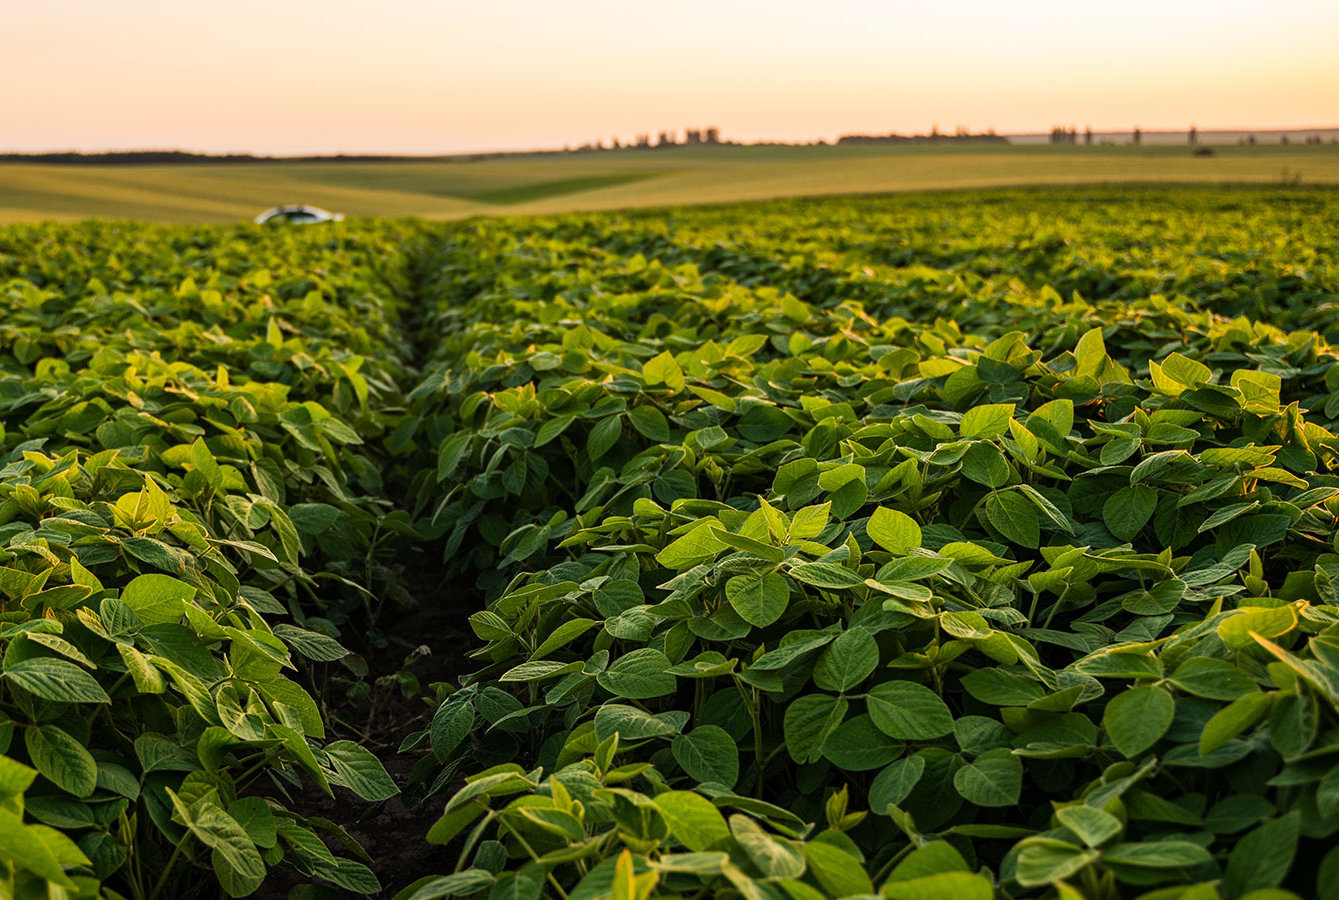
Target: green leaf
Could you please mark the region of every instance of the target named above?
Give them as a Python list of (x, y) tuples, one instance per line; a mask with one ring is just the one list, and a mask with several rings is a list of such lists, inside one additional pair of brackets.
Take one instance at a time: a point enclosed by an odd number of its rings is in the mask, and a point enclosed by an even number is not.
[(643, 377), (648, 385), (664, 384), (676, 392), (684, 390), (686, 383), (683, 372), (671, 353), (667, 351), (659, 354), (644, 363), (642, 369)]
[(290, 506), (288, 510), (294, 525), (300, 533), (308, 535), (317, 535), (325, 532), (339, 519), (340, 513), (339, 509), (327, 503), (303, 503)]
[(733, 414), (736, 408), (736, 401), (726, 394), (696, 385), (689, 385), (687, 390), (708, 403)]
[(1008, 749), (1000, 748), (987, 751), (965, 765), (954, 774), (954, 786), (963, 798), (978, 806), (990, 807), (1009, 806), (1016, 804), (1020, 796), (1023, 767), (1021, 761)]
[(561, 435), (577, 417), (573, 414), (566, 414), (544, 421), (537, 431), (532, 449), (537, 449), (546, 445)]
[(1320, 864), (1316, 880), (1316, 897), (1320, 900), (1339, 900), (1339, 846), (1335, 846), (1328, 851)]
[(592, 428), (587, 439), (587, 455), (592, 462), (599, 460), (617, 443), (622, 431), (621, 416), (617, 415), (612, 415), (599, 420)]
[(1270, 639), (1290, 632), (1297, 624), (1297, 614), (1291, 606), (1277, 607), (1243, 607), (1237, 612), (1221, 620), (1217, 629), (1219, 636), (1230, 650), (1239, 650), (1254, 646), (1255, 640), (1251, 633)]
[(862, 714), (846, 720), (829, 735), (822, 748), (822, 755), (840, 769), (853, 772), (877, 769), (887, 765), (900, 756), (904, 748), (902, 743), (886, 735), (876, 727), (868, 714)]
[(657, 554), (656, 561), (667, 568), (675, 570), (686, 569), (712, 558), (728, 546), (715, 536), (711, 521), (705, 521), (700, 525), (680, 536)]
[(869, 794), (869, 804), (872, 812), (886, 816), (889, 805), (899, 805), (909, 796), (925, 772), (925, 759), (918, 755), (899, 760), (890, 764), (879, 773), (871, 783)]
[(92, 756), (79, 741), (55, 725), (40, 725), (26, 728), (24, 734), (26, 747), (31, 761), (41, 775), (69, 793), (81, 798), (90, 796), (97, 785), (97, 766)]
[(827, 897), (845, 897), (875, 894), (874, 887), (859, 860), (839, 847), (819, 840), (812, 840), (803, 845), (803, 849), (808, 871), (823, 888)]
[(891, 900), (992, 900), (996, 896), (994, 886), (986, 875), (964, 872), (943, 872), (932, 875), (888, 883), (882, 888), (882, 896)]
[(1065, 879), (1088, 866), (1099, 858), (1099, 852), (1051, 840), (1035, 840), (1023, 846), (1018, 855), (1015, 878), (1023, 887), (1037, 887), (1054, 883)]
[(961, 684), (968, 694), (981, 702), (999, 706), (1025, 706), (1045, 696), (1046, 690), (1040, 683), (996, 667), (986, 667), (973, 670), (961, 678)]
[(757, 627), (765, 627), (777, 621), (784, 613), (789, 603), (789, 584), (783, 577), (775, 573), (770, 573), (760, 577), (739, 575), (731, 578), (726, 583), (725, 590), (728, 601), (743, 620)]
[(1102, 510), (1103, 520), (1111, 534), (1121, 541), (1131, 541), (1151, 518), (1157, 506), (1157, 492), (1152, 488), (1142, 485), (1132, 485), (1121, 489), (1112, 494), (1105, 502)]
[(13, 684), (41, 698), (60, 702), (81, 703), (111, 703), (110, 699), (94, 678), (85, 671), (74, 664), (61, 659), (47, 658), (31, 658), (6, 664), (3, 673)]
[(273, 633), (294, 650), (308, 659), (319, 661), (336, 661), (348, 655), (349, 651), (332, 638), (324, 634), (282, 623), (274, 626)]
[(1131, 457), (1140, 448), (1140, 441), (1135, 438), (1117, 438), (1103, 445), (1099, 455), (1100, 461), (1105, 465), (1118, 465)]
[(462, 431), (452, 435), (442, 442), (438, 450), (437, 471), (437, 482), (442, 482), (452, 477), (469, 449), (471, 434)]
[(912, 581), (922, 580), (942, 572), (953, 564), (953, 560), (948, 558), (924, 556), (913, 556), (893, 559), (878, 571), (877, 578), (883, 582)]
[(894, 867), (889, 876), (889, 882), (894, 883), (924, 878), (932, 875), (949, 872), (969, 872), (970, 868), (960, 852), (946, 841), (931, 841), (917, 847), (903, 857)]
[[(280, 550), (279, 556), (282, 561), (296, 566), (301, 550), (301, 539), (286, 510), (278, 504), (267, 501), (257, 501), (257, 504), (262, 506), (268, 511), (274, 533), (279, 538)], [(185, 561), (179, 564), (177, 571), (185, 571)], [(166, 550), (174, 552), (172, 548), (164, 546)], [(160, 568), (166, 568), (163, 564), (158, 564)]]
[(1077, 375), (1097, 375), (1107, 358), (1107, 354), (1101, 328), (1096, 326), (1086, 331), (1078, 340), (1073, 351), (1075, 358)]
[(737, 744), (726, 731), (718, 726), (709, 724), (700, 726), (688, 733), (675, 738), (671, 746), (673, 756), (686, 773), (700, 783), (715, 783), (732, 789), (739, 777), (739, 753)]
[(438, 760), (444, 762), (453, 750), (467, 738), (475, 722), (475, 709), (471, 702), (448, 698), (435, 712), (429, 727), (430, 743), (433, 751)]
[(670, 432), (666, 418), (660, 410), (652, 406), (645, 405), (636, 407), (629, 412), (629, 420), (637, 431), (650, 440), (657, 442), (666, 442), (670, 440)]
[(879, 655), (878, 647), (873, 637), (862, 628), (853, 628), (842, 633), (826, 648), (815, 663), (813, 677), (815, 685), (824, 690), (843, 692), (848, 690), (866, 679), (878, 665)]
[(825, 589), (838, 590), (864, 586), (864, 579), (850, 569), (829, 563), (813, 562), (793, 565), (788, 573), (798, 581)]
[(1315, 794), (1317, 809), (1321, 816), (1328, 819), (1339, 811), (1339, 767), (1332, 767), (1320, 781)]
[(666, 791), (656, 796), (653, 801), (660, 810), (674, 837), (685, 847), (694, 852), (703, 852), (714, 849), (730, 840), (731, 832), (719, 810), (709, 801), (699, 794), (683, 791)]
[(543, 658), (553, 651), (562, 648), (573, 641), (588, 630), (598, 624), (594, 619), (579, 617), (564, 622), (547, 635), (544, 640), (529, 657), (533, 660)]
[(683, 371), (671, 352), (666, 351), (661, 354), (654, 356), (641, 365), (641, 375), (648, 384), (663, 384), (677, 391), (682, 391), (684, 387)]
[(229, 805), (228, 812), (243, 828), (247, 834), (257, 846), (264, 848), (274, 847), (277, 843), (276, 828), (276, 820), (267, 801), (260, 797), (251, 796), (240, 798)]
[(846, 699), (824, 694), (808, 694), (792, 700), (786, 707), (783, 724), (786, 747), (792, 759), (798, 763), (814, 762), (819, 759), (824, 742), (843, 720), (849, 705)]
[(707, 852), (705, 853), (674, 853), (661, 855), (656, 867), (661, 871), (705, 875), (720, 875), (724, 867), (730, 860), (729, 855), (722, 852)]
[[(36, 827), (25, 825), (19, 815), (7, 809), (0, 808), (0, 855), (17, 868), (30, 871), (42, 878), (64, 888), (75, 890), (75, 884), (65, 873), (61, 864), (47, 843), (42, 840)], [(47, 895), (44, 885), (39, 896)]]
[(624, 655), (611, 664), (608, 669), (598, 675), (597, 680), (601, 686), (616, 696), (631, 699), (649, 699), (673, 692), (676, 686), (676, 677), (667, 671), (670, 667), (669, 659), (661, 651), (651, 648), (640, 648)]
[(220, 861), (239, 887), (250, 885), (250, 890), (242, 889), (240, 893), (250, 893), (265, 877), (265, 866), (255, 845), (240, 824), (214, 803), (203, 801), (188, 808), (177, 795), (169, 791), (169, 795), (180, 818), (197, 838), (215, 851), (216, 873), (220, 867), (216, 864)]
[(572, 813), (558, 809), (522, 806), (515, 809), (516, 813), (530, 824), (549, 834), (571, 841), (581, 840), (584, 835), (582, 824)]
[(492, 872), (483, 869), (471, 867), (448, 876), (428, 876), (414, 882), (395, 895), (394, 900), (440, 900), (444, 898), (473, 895), (494, 884), (496, 878)]
[(897, 556), (906, 556), (910, 550), (921, 546), (922, 540), (921, 528), (911, 517), (899, 511), (880, 507), (874, 511), (866, 526), (866, 532), (873, 541), (885, 550)]
[(272, 703), (282, 703), (296, 714), (301, 725), (303, 733), (311, 737), (322, 738), (326, 735), (320, 712), (314, 699), (298, 683), (282, 678), (278, 678), (273, 681), (259, 686), (260, 692)]
[(149, 659), (132, 645), (125, 643), (117, 643), (116, 648), (138, 691), (145, 694), (163, 693), (166, 689), (166, 681), (160, 670), (153, 666)]
[(959, 431), (962, 438), (973, 438), (985, 440), (994, 440), (1004, 435), (1008, 429), (1008, 424), (1014, 412), (1014, 404), (987, 404), (970, 408), (963, 416)]
[(468, 803), (447, 811), (433, 823), (426, 836), (427, 842), (431, 844), (444, 845), (450, 842), (475, 820), (485, 812), (485, 806), (477, 803)]
[(773, 837), (747, 816), (736, 814), (729, 818), (730, 831), (739, 846), (747, 857), (766, 878), (797, 878), (804, 873), (806, 866), (804, 858), (797, 847), (784, 839)]
[(1118, 818), (1102, 810), (1081, 803), (1057, 810), (1056, 817), (1062, 825), (1071, 831), (1088, 846), (1095, 848), (1121, 832), (1124, 826)]
[(150, 625), (179, 621), (184, 612), (184, 605), (195, 597), (197, 589), (171, 576), (159, 574), (147, 574), (136, 577), (122, 590), (120, 599), (131, 609), (143, 624)]
[(1206, 756), (1223, 746), (1259, 721), (1270, 708), (1270, 696), (1263, 693), (1255, 692), (1242, 696), (1216, 713), (1205, 723), (1199, 741), (1198, 748), (1200, 756)]
[(1200, 845), (1185, 840), (1162, 840), (1139, 843), (1126, 843), (1113, 846), (1103, 851), (1102, 858), (1104, 862), (1147, 868), (1161, 868), (1186, 869), (1212, 861), (1212, 855)]
[(1258, 690), (1255, 682), (1239, 668), (1223, 660), (1206, 657), (1194, 657), (1181, 664), (1170, 677), (1171, 683), (1190, 694), (1216, 700), (1232, 701), (1243, 695)]
[(1204, 364), (1189, 358), (1179, 353), (1173, 352), (1160, 363), (1162, 373), (1181, 385), (1188, 387), (1196, 387), (1209, 383), (1212, 377), (1212, 371)]
[(1297, 849), (1300, 830), (1300, 812), (1295, 810), (1277, 819), (1267, 821), (1236, 842), (1228, 858), (1224, 882), (1229, 897), (1239, 897), (1252, 891), (1280, 886), (1290, 869)]
[[(794, 424), (789, 416), (776, 407), (761, 404), (751, 406), (739, 416), (737, 427), (738, 433), (746, 440), (760, 444), (764, 444), (778, 439), (790, 431)], [(694, 391), (709, 401), (716, 404), (716, 399), (709, 396), (704, 396), (704, 392)]]
[(1000, 450), (989, 442), (976, 442), (969, 447), (962, 460), (962, 474), (972, 481), (993, 488), (1001, 487), (1008, 483), (1010, 475), (1010, 467)]
[(37, 774), (35, 770), (6, 756), (0, 755), (0, 800), (7, 799), (23, 793), (33, 782)]
[(633, 741), (676, 734), (680, 732), (684, 719), (680, 719), (677, 723), (667, 714), (653, 715), (637, 708), (615, 703), (606, 703), (595, 712), (595, 732), (598, 740), (604, 740), (616, 733), (625, 741)]
[(1118, 695), (1108, 703), (1103, 718), (1103, 727), (1119, 751), (1128, 758), (1132, 758), (1155, 744), (1170, 727), (1175, 711), (1175, 703), (1171, 695), (1162, 687), (1144, 686), (1130, 689)]
[(1034, 549), (1038, 547), (1040, 539), (1040, 524), (1038, 512), (1035, 505), (1015, 491), (997, 491), (988, 497), (985, 508), (985, 515), (990, 524), (1008, 540), (1023, 547)]
[(788, 535), (791, 540), (814, 538), (821, 534), (828, 524), (831, 512), (832, 503), (828, 501), (821, 504), (804, 507), (795, 512), (790, 525)]
[(910, 681), (891, 681), (874, 686), (867, 695), (868, 712), (877, 727), (889, 736), (902, 740), (931, 740), (950, 733), (953, 727), (953, 717), (943, 700), (928, 688)]
[(349, 891), (366, 895), (377, 894), (382, 888), (376, 876), (366, 865), (343, 857), (334, 859), (333, 863), (324, 862), (313, 865), (313, 872), (319, 877)]
[(806, 632), (803, 636), (789, 641), (757, 658), (750, 668), (761, 671), (775, 671), (787, 668), (808, 654), (828, 644), (834, 639), (834, 635), (815, 632)]
[(1202, 823), (1207, 830), (1215, 834), (1234, 834), (1242, 831), (1275, 814), (1276, 807), (1259, 795), (1247, 793), (1232, 795), (1217, 803), (1205, 814)]
[(378, 759), (369, 751), (357, 744), (348, 740), (332, 742), (324, 748), (325, 755), (335, 773), (332, 783), (341, 784), (353, 791), (365, 800), (374, 802), (387, 799), (397, 794), (399, 790)]
[(819, 485), (822, 490), (830, 492), (836, 492), (849, 483), (855, 481), (864, 484), (866, 479), (866, 471), (864, 467), (856, 463), (842, 463), (826, 469), (819, 474)]
[(1259, 506), (1259, 502), (1254, 500), (1248, 502), (1233, 504), (1217, 510), (1199, 525), (1197, 532), (1201, 533), (1212, 530), (1243, 515)]
[(1289, 693), (1276, 697), (1269, 709), (1269, 726), (1268, 731), (1271, 745), (1285, 758), (1296, 757), (1305, 752), (1316, 738), (1319, 726), (1319, 715), (1316, 701), (1312, 695), (1305, 693)]
[(991, 718), (967, 714), (956, 719), (954, 725), (954, 738), (960, 749), (968, 755), (977, 755), (993, 749), (1008, 746), (1011, 740), (1011, 734), (1003, 724)]

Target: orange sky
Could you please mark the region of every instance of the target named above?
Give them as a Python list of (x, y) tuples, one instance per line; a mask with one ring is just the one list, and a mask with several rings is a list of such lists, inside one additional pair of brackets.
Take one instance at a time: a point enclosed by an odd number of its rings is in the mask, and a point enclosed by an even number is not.
[(715, 124), (727, 138), (804, 140), (850, 133), (993, 127), (1002, 132), (1045, 131), (1054, 121), (1098, 128), (1291, 127), (1339, 125), (1339, 3), (1332, 0), (1063, 0), (820, 0), (679, 0), (667, 4), (604, 0), (438, 0), (236, 0), (232, 2), (47, 0), (8, 6), (0, 65), (0, 151), (177, 147), (214, 152), (311, 153), (428, 153), (545, 147)]

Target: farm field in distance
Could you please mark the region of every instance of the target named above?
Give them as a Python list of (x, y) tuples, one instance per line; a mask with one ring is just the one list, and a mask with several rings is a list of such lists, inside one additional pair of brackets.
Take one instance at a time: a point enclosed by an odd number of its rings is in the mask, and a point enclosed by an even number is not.
[[(737, 170), (727, 148), (455, 163), (0, 167), (0, 217), (106, 216), (231, 223), (31, 222), (0, 229), (0, 893), (51, 898), (284, 897), (822, 900), (1339, 900), (1339, 226), (1339, 150), (1223, 147), (1206, 160), (1172, 148), (759, 149)], [(308, 226), (234, 224), (259, 208), (292, 198), (371, 218)], [(1095, 178), (1176, 184), (1043, 186)]]
[(1185, 145), (1063, 147), (1021, 144), (949, 146), (684, 147), (662, 150), (514, 156), (476, 161), (306, 162), (102, 166), (0, 163), (0, 222), (77, 219), (87, 217), (140, 219), (167, 222), (236, 222), (278, 203), (309, 202), (353, 216), (414, 216), (442, 220), (489, 214), (517, 215), (699, 203), (715, 203), (794, 196), (1105, 182), (1162, 182), (1339, 184), (1339, 146), (1214, 145), (1212, 158), (1193, 158)]

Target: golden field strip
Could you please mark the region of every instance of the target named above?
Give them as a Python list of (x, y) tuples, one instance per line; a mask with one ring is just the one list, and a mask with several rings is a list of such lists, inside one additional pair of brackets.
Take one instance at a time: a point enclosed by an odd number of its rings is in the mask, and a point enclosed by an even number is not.
[(280, 203), (308, 202), (353, 216), (417, 216), (441, 220), (492, 214), (534, 214), (806, 196), (1022, 185), (1162, 182), (1339, 185), (1339, 146), (1219, 146), (1209, 158), (1192, 157), (1187, 147), (935, 146), (702, 147), (647, 151), (519, 155), (482, 160), (442, 159), (367, 163), (332, 161), (107, 166), (0, 163), (0, 223), (97, 217), (177, 222), (232, 222)]

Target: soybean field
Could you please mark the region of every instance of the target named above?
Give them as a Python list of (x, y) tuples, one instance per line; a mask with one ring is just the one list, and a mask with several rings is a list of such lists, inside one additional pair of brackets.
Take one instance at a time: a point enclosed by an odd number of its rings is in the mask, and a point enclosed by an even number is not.
[(17, 223), (0, 232), (0, 894), (27, 898), (327, 897), (672, 898), (967, 900), (1339, 900), (1339, 350), (1339, 196), (1324, 187), (1125, 187), (958, 191), (432, 222), (407, 217), (297, 226)]

